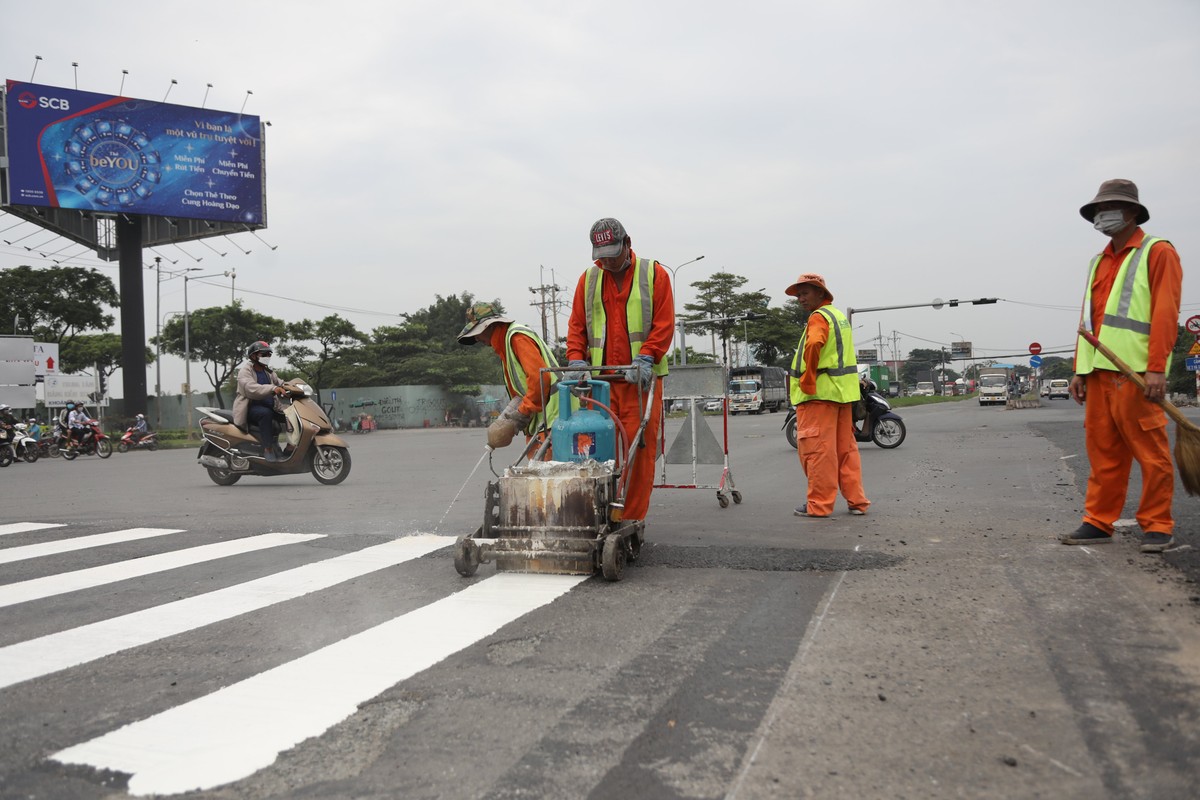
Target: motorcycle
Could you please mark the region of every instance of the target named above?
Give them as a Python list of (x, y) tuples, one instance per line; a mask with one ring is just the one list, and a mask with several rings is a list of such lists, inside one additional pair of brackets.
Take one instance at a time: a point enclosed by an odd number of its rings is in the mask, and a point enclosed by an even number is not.
[(273, 459), (269, 459), (254, 433), (234, 425), (232, 410), (207, 407), (197, 408), (203, 441), (197, 455), (198, 464), (206, 469), (211, 480), (221, 486), (234, 485), (245, 475), (270, 476), (310, 472), (319, 483), (333, 486), (345, 480), (352, 467), (346, 441), (333, 433), (331, 420), (314, 400), (312, 387), (302, 383), (284, 383), (286, 394), (279, 399), (287, 406), (281, 414), (276, 413), (276, 433), (282, 435), (287, 447)]
[(140, 439), (135, 439), (136, 432), (133, 427), (129, 427), (117, 444), (116, 448), (119, 453), (125, 453), (131, 450), (142, 449), (153, 451), (158, 450), (157, 436), (157, 432), (148, 432), (142, 435)]
[(80, 455), (97, 455), (101, 460), (112, 456), (113, 446), (108, 436), (104, 434), (97, 419), (91, 418), (87, 420), (88, 427), (77, 442), (67, 435), (61, 440), (65, 443), (60, 448), (62, 456), (67, 460), (73, 460)]
[(37, 461), (39, 454), (37, 441), (27, 434), (27, 425), (23, 423), (18, 423), (10, 428), (0, 429), (0, 467), (5, 467), (18, 460), (23, 460), (30, 464)]
[[(885, 449), (892, 449), (899, 446), (905, 440), (906, 430), (903, 420), (892, 410), (890, 405), (878, 391), (876, 385), (872, 382), (863, 383), (862, 395), (866, 410), (865, 416), (861, 421), (856, 420), (854, 426), (854, 436), (857, 442), (867, 442), (872, 441), (878, 446)], [(792, 408), (783, 426), (786, 438), (793, 449), (798, 447), (796, 424), (796, 410)]]

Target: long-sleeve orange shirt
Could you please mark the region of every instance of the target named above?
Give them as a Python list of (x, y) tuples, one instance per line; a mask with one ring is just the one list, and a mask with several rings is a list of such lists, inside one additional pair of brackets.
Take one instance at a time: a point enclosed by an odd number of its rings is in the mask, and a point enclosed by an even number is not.
[[(1151, 247), (1147, 263), (1151, 298), (1151, 329), (1148, 353), (1147, 372), (1165, 372), (1168, 359), (1177, 339), (1182, 287), (1182, 269), (1178, 253), (1169, 242), (1160, 242)], [(1138, 226), (1120, 253), (1114, 253), (1111, 240), (1105, 249), (1097, 266), (1091, 289), (1091, 315), (1095, 328), (1094, 333), (1098, 336), (1106, 306), (1120, 266), (1131, 251), (1140, 246), (1146, 237), (1144, 231)]]
[[(601, 297), (605, 310), (606, 330), (603, 362), (609, 365), (624, 365), (632, 362), (628, 328), (625, 310), (632, 286), (633, 268), (628, 268), (620, 273), (601, 271)], [(649, 355), (656, 363), (667, 354), (671, 345), (675, 324), (672, 286), (666, 268), (654, 261), (653, 306), (651, 325), (639, 353)], [(567, 359), (590, 361), (586, 315), (586, 286), (587, 270), (580, 275), (575, 292), (567, 333)], [(636, 254), (631, 251), (631, 264), (637, 259)]]
[[(800, 391), (807, 395), (815, 395), (817, 391), (818, 366), (821, 352), (829, 338), (829, 325), (824, 315), (817, 313), (815, 309), (808, 316), (806, 328), (804, 349), (801, 355), (801, 359), (803, 363), (803, 371), (800, 378)], [(818, 308), (830, 305), (828, 301), (821, 304)]]
[[(532, 415), (541, 411), (543, 407), (543, 393), (548, 399), (551, 386), (555, 379), (555, 375), (548, 373), (542, 375), (540, 388), (538, 378), (540, 370), (548, 367), (538, 346), (530, 336), (520, 333), (513, 335), (512, 344), (513, 352), (526, 377), (526, 388), (518, 409), (519, 413)], [(500, 358), (503, 366), (505, 381), (510, 397), (515, 397), (518, 393), (517, 388), (512, 385), (507, 369), (505, 340), (509, 325), (505, 324), (490, 325), (491, 336), (489, 343)]]

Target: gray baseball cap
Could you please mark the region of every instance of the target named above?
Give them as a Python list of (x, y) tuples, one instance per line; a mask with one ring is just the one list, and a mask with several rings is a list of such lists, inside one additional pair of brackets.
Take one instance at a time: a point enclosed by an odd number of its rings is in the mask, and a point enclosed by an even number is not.
[(590, 233), (590, 240), (592, 244), (592, 259), (609, 258), (617, 255), (621, 252), (627, 233), (621, 222), (614, 218), (602, 218), (592, 225)]

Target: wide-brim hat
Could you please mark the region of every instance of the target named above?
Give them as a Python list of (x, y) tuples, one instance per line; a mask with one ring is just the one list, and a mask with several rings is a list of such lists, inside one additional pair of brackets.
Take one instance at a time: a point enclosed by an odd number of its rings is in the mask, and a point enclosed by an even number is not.
[(1137, 186), (1131, 181), (1123, 179), (1112, 179), (1102, 183), (1095, 198), (1080, 208), (1081, 216), (1092, 223), (1096, 212), (1096, 206), (1105, 202), (1118, 202), (1132, 205), (1138, 208), (1136, 224), (1141, 225), (1148, 221), (1150, 217), (1148, 209), (1140, 203)]
[(475, 303), (467, 312), (466, 317), (467, 321), (457, 337), (459, 343), (465, 345), (475, 345), (476, 337), (482, 333), (491, 325), (497, 323), (512, 323), (513, 319), (500, 313), (492, 303)]
[(813, 273), (804, 273), (799, 276), (796, 281), (785, 290), (786, 294), (794, 297), (798, 296), (798, 290), (800, 286), (807, 284), (818, 287), (825, 295), (829, 302), (833, 302), (833, 296), (826, 286), (823, 276)]

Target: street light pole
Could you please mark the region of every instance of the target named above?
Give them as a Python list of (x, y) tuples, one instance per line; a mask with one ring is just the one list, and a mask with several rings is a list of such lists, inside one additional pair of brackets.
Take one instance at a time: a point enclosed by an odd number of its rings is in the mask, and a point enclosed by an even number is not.
[(184, 311), (185, 345), (185, 375), (187, 402), (187, 434), (190, 438), (193, 420), (192, 388), (190, 378), (190, 314), (188, 302), (188, 284), (190, 280), (223, 275), (228, 276), (228, 272), (197, 276), (189, 276), (190, 271), (200, 271), (199, 267), (185, 269), (184, 276)]
[(677, 305), (677, 289), (675, 277), (678, 270), (687, 265), (706, 258), (703, 254), (691, 260), (678, 265), (672, 268), (666, 265), (662, 265), (670, 271), (673, 294), (673, 310), (674, 325), (678, 328), (680, 337), (680, 362), (683, 366), (687, 364), (686, 355), (686, 342), (684, 326), (678, 319), (676, 311)]

